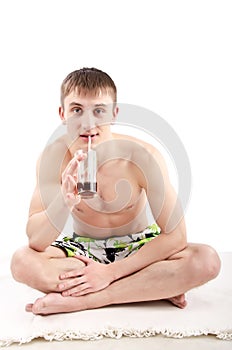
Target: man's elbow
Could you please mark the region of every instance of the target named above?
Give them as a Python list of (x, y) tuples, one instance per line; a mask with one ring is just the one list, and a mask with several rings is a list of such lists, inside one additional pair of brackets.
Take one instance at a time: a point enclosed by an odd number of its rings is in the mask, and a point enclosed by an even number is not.
[(30, 219), (29, 219), (27, 223), (26, 229), (26, 233), (28, 238), (28, 244), (30, 248), (36, 251), (41, 252), (45, 251), (46, 247), (47, 249), (48, 244), (46, 244), (45, 240), (42, 240), (39, 234), (32, 223)]
[(30, 248), (36, 251), (41, 252), (45, 251), (46, 247), (47, 249), (47, 244), (40, 239), (39, 238), (34, 232), (34, 234), (27, 229), (28, 242), (29, 248)]
[(29, 239), (29, 247), (34, 250), (38, 252), (44, 252), (47, 247), (48, 246), (44, 244), (44, 243), (34, 239), (30, 238)]

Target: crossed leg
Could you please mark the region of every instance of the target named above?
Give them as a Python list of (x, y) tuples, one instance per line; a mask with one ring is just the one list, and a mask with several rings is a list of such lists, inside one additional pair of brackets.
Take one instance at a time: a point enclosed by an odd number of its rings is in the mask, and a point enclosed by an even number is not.
[[(49, 314), (65, 312), (70, 312), (103, 307), (107, 305), (156, 300), (167, 299), (175, 305), (181, 308), (186, 307), (185, 293), (189, 290), (203, 284), (216, 277), (220, 270), (220, 260), (214, 249), (206, 245), (193, 244), (189, 244), (186, 249), (172, 256), (168, 259), (154, 263), (143, 269), (131, 275), (116, 281), (103, 290), (82, 296), (74, 297), (70, 296), (64, 297), (58, 292), (57, 286), (59, 281), (58, 276), (61, 271), (68, 270), (80, 263), (77, 259), (67, 258), (61, 259), (63, 253), (57, 253), (58, 257), (50, 259), (49, 268), (46, 267), (46, 274), (51, 267), (56, 273), (56, 278), (48, 283), (54, 292), (49, 292), (43, 297), (38, 299), (32, 304), (26, 305), (26, 310), (38, 314)], [(24, 283), (28, 284), (35, 288), (45, 291), (49, 288), (44, 286), (44, 281), (37, 282), (29, 283), (24, 279)], [(36, 252), (31, 254), (36, 261), (38, 261), (35, 254), (41, 254)]]
[(16, 251), (12, 258), (11, 265), (11, 270), (12, 274), (16, 281), (23, 283), (33, 288), (41, 291), (45, 293), (55, 292), (59, 292), (58, 284), (61, 282), (59, 278), (60, 274), (65, 272), (70, 271), (79, 267), (81, 268), (86, 265), (79, 260), (75, 258), (67, 258), (65, 254), (62, 250), (55, 247), (50, 246), (43, 252), (38, 252), (26, 246), (27, 247), (23, 247)]

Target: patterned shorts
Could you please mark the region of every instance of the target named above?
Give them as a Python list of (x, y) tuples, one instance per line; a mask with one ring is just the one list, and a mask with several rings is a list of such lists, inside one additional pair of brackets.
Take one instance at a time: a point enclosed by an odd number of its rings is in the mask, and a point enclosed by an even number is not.
[(83, 255), (93, 259), (98, 262), (107, 264), (115, 261), (120, 260), (132, 254), (142, 247), (146, 243), (150, 241), (156, 237), (162, 232), (156, 223), (154, 223), (142, 231), (137, 233), (124, 236), (114, 236), (103, 240), (90, 238), (79, 236), (74, 233), (72, 237), (63, 236), (63, 238), (59, 238), (51, 245), (53, 246), (62, 249), (65, 253), (67, 257), (73, 257), (77, 255)]

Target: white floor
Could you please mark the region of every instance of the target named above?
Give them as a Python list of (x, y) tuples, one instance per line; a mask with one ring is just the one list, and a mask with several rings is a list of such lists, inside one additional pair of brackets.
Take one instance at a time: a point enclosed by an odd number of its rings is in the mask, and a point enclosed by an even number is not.
[(27, 344), (20, 346), (15, 344), (7, 348), (10, 350), (20, 349), (31, 350), (60, 350), (67, 349), (72, 350), (76, 349), (81, 350), (125, 350), (123, 349), (132, 350), (142, 349), (145, 350), (195, 350), (198, 348), (201, 350), (225, 350), (223, 349), (232, 350), (232, 342), (220, 340), (212, 336), (206, 336), (176, 339), (159, 336), (144, 338), (134, 338), (108, 339), (105, 338), (101, 340), (91, 341), (82, 341), (80, 340), (59, 342), (55, 341), (49, 342), (41, 339), (35, 340)]

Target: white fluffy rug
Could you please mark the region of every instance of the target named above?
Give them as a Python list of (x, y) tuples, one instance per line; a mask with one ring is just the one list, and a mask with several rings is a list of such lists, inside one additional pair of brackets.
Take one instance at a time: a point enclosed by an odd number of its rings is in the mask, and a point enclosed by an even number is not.
[(152, 302), (105, 307), (100, 309), (64, 314), (45, 316), (36, 316), (23, 310), (26, 303), (33, 301), (42, 294), (16, 282), (10, 277), (8, 265), (1, 264), (0, 271), (0, 288), (1, 292), (0, 305), (0, 317), (1, 321), (0, 336), (0, 346), (7, 346), (14, 343), (28, 343), (33, 339), (41, 337), (47, 340), (63, 340), (72, 339), (93, 340), (105, 337), (118, 338), (123, 336), (132, 337), (147, 337), (159, 334), (169, 337), (179, 338), (184, 337), (206, 335), (214, 335), (220, 339), (232, 340), (232, 283), (230, 267), (232, 266), (232, 253), (222, 253), (222, 270), (217, 279), (203, 286), (191, 291), (187, 295), (188, 306), (183, 310), (179, 309), (164, 301)]

